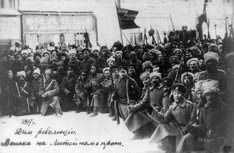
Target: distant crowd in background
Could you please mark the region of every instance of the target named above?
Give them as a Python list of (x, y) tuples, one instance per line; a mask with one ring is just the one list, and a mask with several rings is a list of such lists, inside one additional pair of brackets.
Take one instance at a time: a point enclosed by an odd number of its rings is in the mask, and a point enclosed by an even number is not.
[(230, 152), (234, 143), (233, 137), (234, 109), (234, 41), (232, 35), (226, 35), (224, 39), (219, 38), (215, 39), (193, 39), (171, 35), (169, 39), (165, 38), (163, 43), (155, 44), (131, 45), (123, 46), (121, 42), (114, 42), (112, 47), (103, 46), (92, 48), (83, 48), (73, 45), (66, 49), (62, 49), (51, 42), (48, 48), (37, 46), (35, 50), (27, 46), (22, 46), (17, 43), (8, 52), (1, 52), (0, 63), (0, 109), (1, 116), (8, 115), (15, 115), (19, 116), (33, 114), (49, 115), (53, 113), (60, 118), (63, 113), (68, 111), (85, 112), (94, 118), (99, 113), (108, 113), (111, 118), (119, 123), (119, 117), (123, 120), (130, 131), (134, 133), (136, 138), (151, 137), (152, 142), (161, 142), (162, 148), (168, 152), (184, 152), (204, 150), (210, 153), (223, 151)]

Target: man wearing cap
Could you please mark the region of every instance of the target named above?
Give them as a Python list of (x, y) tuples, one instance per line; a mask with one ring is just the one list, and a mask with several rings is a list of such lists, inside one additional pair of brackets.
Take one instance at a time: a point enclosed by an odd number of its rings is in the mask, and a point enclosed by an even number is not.
[(181, 82), (186, 88), (186, 92), (184, 96), (186, 99), (191, 100), (192, 100), (192, 93), (191, 91), (194, 85), (194, 81), (193, 83), (194, 78), (194, 74), (190, 72), (184, 72), (181, 76)]
[(97, 65), (91, 65), (91, 67), (89, 71), (89, 77), (88, 75), (90, 82), (86, 84), (85, 85), (85, 89), (89, 91), (89, 94), (91, 101), (89, 105), (89, 106), (93, 111), (92, 110), (92, 115), (89, 117), (94, 117), (98, 115), (98, 112), (102, 112), (103, 113), (107, 111), (107, 108), (103, 108), (102, 106), (103, 100), (103, 94), (100, 89), (101, 89), (100, 83), (103, 79), (103, 75), (100, 73), (98, 73), (98, 69)]
[(169, 152), (175, 152), (177, 145), (181, 138), (186, 132), (187, 131), (186, 126), (190, 123), (191, 119), (191, 115), (193, 111), (193, 103), (184, 98), (183, 94), (184, 95), (186, 91), (186, 88), (181, 84), (177, 83), (173, 85), (172, 89), (172, 93), (174, 100), (174, 101), (170, 106), (167, 112), (163, 113), (158, 111), (157, 108), (154, 108), (154, 118), (159, 124), (154, 133), (151, 137), (151, 142), (161, 142), (165, 150)]
[(20, 71), (24, 70), (24, 63), (22, 62), (22, 58), (21, 54), (16, 54), (15, 57), (15, 59), (12, 64), (12, 69), (15, 76), (17, 72)]
[(114, 112), (111, 106), (111, 100), (113, 92), (114, 87), (112, 78), (111, 77), (110, 69), (111, 68), (107, 67), (103, 69), (103, 72), (104, 78), (100, 84), (101, 86), (101, 92), (103, 93), (104, 99), (104, 103), (102, 103), (106, 106), (104, 107), (108, 107), (109, 116), (112, 117), (114, 116)]
[[(157, 108), (160, 112), (163, 107), (162, 101), (163, 97), (163, 87), (161, 83), (161, 73), (156, 72), (152, 72), (151, 74), (150, 72), (150, 83), (151, 85), (146, 92), (141, 102), (143, 104), (149, 101), (150, 103), (150, 107), (149, 105), (148, 110), (152, 116), (152, 108)], [(130, 108), (131, 110), (131, 106), (130, 104)], [(138, 105), (137, 107), (139, 107)]]
[(154, 117), (154, 113), (153, 108), (155, 108), (159, 111), (161, 111), (163, 112), (167, 110), (169, 104), (167, 103), (170, 101), (163, 100), (164, 96), (164, 89), (162, 84), (161, 83), (161, 73), (156, 72), (152, 72), (150, 75), (150, 85), (147, 89), (144, 96), (141, 101), (137, 104), (135, 105), (131, 105), (128, 107), (130, 111), (134, 111), (138, 110), (142, 108), (147, 108), (148, 113), (153, 117)]
[(83, 55), (83, 60), (80, 62), (82, 63), (81, 66), (81, 70), (86, 70), (84, 71), (90, 70), (92, 64), (97, 64), (96, 60), (94, 58), (90, 57), (90, 50), (86, 48), (87, 49), (83, 49), (82, 51)]
[(87, 113), (88, 114), (89, 114), (91, 110), (90, 109), (89, 105), (88, 92), (85, 88), (84, 86), (90, 82), (88, 76), (87, 77), (87, 72), (83, 70), (80, 75), (77, 79), (75, 89), (75, 94), (76, 92), (74, 99), (75, 97), (76, 105), (76, 112), (78, 113), (82, 111), (86, 111)]
[(30, 83), (31, 96), (30, 101), (31, 99), (32, 104), (34, 104), (33, 111), (35, 113), (39, 113), (40, 109), (41, 103), (39, 95), (39, 92), (42, 81), (40, 75), (41, 75), (40, 70), (41, 69), (37, 68), (33, 71), (32, 75), (33, 79)]
[(207, 52), (204, 56), (206, 66), (206, 70), (201, 72), (197, 74), (197, 80), (205, 80), (209, 79), (216, 80), (219, 82), (219, 87), (221, 92), (223, 92), (226, 88), (227, 84), (226, 79), (226, 72), (224, 70), (218, 69), (219, 55), (217, 53), (211, 52)]
[(81, 67), (82, 65), (81, 61), (77, 58), (77, 54), (76, 49), (71, 49), (70, 51), (69, 49), (68, 57), (69, 55), (69, 60), (68, 65), (72, 67), (73, 67), (75, 75), (76, 74), (80, 74)]
[[(137, 104), (128, 106), (128, 110), (130, 113), (129, 115), (125, 121), (125, 123), (128, 129), (135, 134), (134, 137), (135, 138), (139, 138), (150, 137), (155, 129), (156, 127), (155, 121), (150, 117), (150, 113), (146, 110), (144, 109), (148, 107), (146, 104), (148, 101), (142, 101)], [(144, 97), (148, 91), (150, 87), (150, 73), (146, 72), (143, 72), (140, 77), (143, 82), (144, 85), (143, 90), (144, 95), (142, 96)]]
[(53, 79), (52, 78), (52, 70), (48, 68), (46, 70), (45, 68), (45, 73), (43, 74), (42, 81), (39, 92), (39, 95), (41, 99), (42, 104), (41, 107), (41, 111), (40, 111), (42, 115), (46, 115), (47, 111), (50, 105), (55, 111), (57, 117), (58, 116), (62, 115), (62, 111), (60, 105), (60, 97), (58, 95), (59, 91), (59, 87), (57, 81)]
[(15, 87), (12, 94), (14, 96), (16, 109), (15, 115), (20, 116), (29, 114), (31, 112), (31, 108), (29, 100), (31, 94), (30, 89), (28, 82), (25, 81), (26, 77), (26, 75), (25, 71), (20, 71), (18, 72), (17, 73), (17, 82), (15, 82)]
[(127, 68), (123, 65), (122, 64), (119, 68), (119, 78), (116, 84), (115, 90), (114, 94), (113, 99), (118, 101), (119, 112), (122, 119), (125, 120), (128, 116), (129, 115), (128, 106), (131, 104), (135, 104), (139, 98), (140, 94), (140, 89), (138, 85), (134, 79), (128, 76), (127, 72)]
[(143, 85), (139, 77), (139, 74), (136, 73), (136, 69), (134, 64), (132, 63), (131, 62), (128, 66), (128, 75), (136, 81), (139, 86), (139, 87), (143, 87)]
[(118, 67), (122, 65), (127, 65), (128, 63), (123, 57), (123, 52), (119, 50), (117, 51), (116, 51), (114, 55), (116, 56), (114, 56), (115, 58), (115, 63)]
[(62, 110), (67, 111), (74, 110), (75, 108), (75, 104), (73, 100), (73, 97), (75, 93), (76, 77), (75, 73), (72, 67), (70, 66), (68, 66), (68, 68), (66, 72), (66, 73), (65, 77), (64, 75), (62, 81), (60, 85), (61, 97), (61, 101), (62, 99), (61, 104)]
[(114, 99), (115, 92), (119, 78), (119, 73), (117, 65), (112, 65), (110, 68), (111, 75), (112, 81), (112, 91), (111, 98), (108, 104), (108, 106), (110, 110), (110, 117), (113, 117), (113, 120), (116, 120), (118, 117), (117, 101), (118, 100)]

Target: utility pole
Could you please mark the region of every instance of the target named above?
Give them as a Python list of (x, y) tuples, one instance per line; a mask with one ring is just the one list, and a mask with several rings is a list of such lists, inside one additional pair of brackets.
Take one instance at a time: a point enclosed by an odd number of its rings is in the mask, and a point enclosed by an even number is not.
[(121, 0), (117, 0), (117, 8), (121, 8)]

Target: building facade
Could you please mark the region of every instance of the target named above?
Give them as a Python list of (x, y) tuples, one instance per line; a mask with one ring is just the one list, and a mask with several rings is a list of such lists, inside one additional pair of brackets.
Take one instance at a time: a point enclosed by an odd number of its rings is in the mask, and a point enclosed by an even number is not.
[(103, 45), (112, 46), (115, 41), (121, 40), (118, 17), (114, 0), (0, 0), (0, 50), (7, 50), (16, 41), (29, 46), (33, 49), (37, 46), (42, 47), (40, 46), (46, 47), (50, 42), (54, 42), (56, 46), (66, 45), (66, 46), (74, 44), (82, 46), (84, 43), (84, 33), (88, 33), (90, 42), (91, 42), (92, 46)]
[(21, 30), (20, 15), (21, 15), (18, 10), (19, 5), (19, 1), (17, 0), (0, 0), (0, 49), (1, 51), (5, 51), (9, 49), (9, 47), (13, 45), (16, 42), (20, 42), (21, 40)]

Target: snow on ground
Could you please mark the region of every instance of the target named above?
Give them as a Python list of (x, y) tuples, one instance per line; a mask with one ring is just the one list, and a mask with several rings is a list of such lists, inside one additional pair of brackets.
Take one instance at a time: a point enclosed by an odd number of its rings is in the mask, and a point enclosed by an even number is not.
[[(92, 118), (84, 112), (78, 114), (73, 111), (71, 112), (67, 112), (60, 118), (53, 115), (46, 116), (36, 115), (23, 116), (19, 117), (14, 116), (10, 118), (6, 116), (0, 118), (0, 153), (56, 153), (117, 153), (117, 152), (124, 153), (161, 153), (162, 151), (155, 145), (149, 143), (149, 139), (134, 140), (133, 135), (126, 127), (122, 121), (119, 125), (105, 114), (100, 114), (96, 117)], [(67, 131), (72, 131), (66, 135), (62, 134), (38, 134), (39, 130), (44, 130), (48, 129), (54, 131)], [(7, 145), (6, 140), (7, 142), (8, 137), (10, 141), (19, 142), (30, 142), (30, 146), (25, 146)], [(56, 140), (57, 138), (57, 142), (65, 142), (64, 145), (55, 145)], [(22, 134), (20, 130), (25, 130), (26, 132), (32, 134)], [(37, 145), (38, 141), (46, 144), (44, 145)]]

